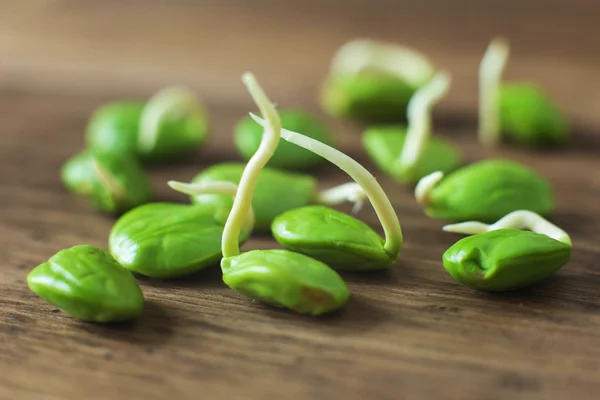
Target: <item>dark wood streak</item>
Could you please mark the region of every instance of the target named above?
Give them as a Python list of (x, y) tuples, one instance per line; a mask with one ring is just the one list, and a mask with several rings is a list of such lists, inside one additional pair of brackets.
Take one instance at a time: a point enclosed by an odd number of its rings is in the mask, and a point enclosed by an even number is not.
[[(600, 58), (597, 2), (584, 0), (475, 1), (309, 0), (298, 2), (229, 0), (30, 1), (0, 4), (0, 344), (0, 399), (238, 399), (392, 399), (596, 399), (600, 390), (600, 246), (600, 213), (597, 200), (600, 190)], [(372, 273), (342, 273), (352, 293), (345, 309), (314, 319), (252, 301), (226, 288), (217, 265), (189, 277), (168, 281), (138, 278), (148, 303), (139, 321), (104, 326), (76, 321), (28, 291), (26, 273), (61, 249), (83, 243), (104, 247), (115, 218), (98, 214), (63, 189), (59, 171), (63, 162), (83, 148), (85, 123), (97, 106), (116, 98), (145, 98), (165, 84), (187, 83), (205, 99), (212, 120), (208, 146), (168, 166), (149, 169), (158, 200), (188, 202), (188, 198), (168, 188), (167, 179), (188, 180), (213, 162), (240, 160), (233, 148), (232, 126), (254, 106), (239, 79), (243, 70), (253, 71), (274, 101), (282, 107), (299, 107), (317, 114), (336, 134), (337, 145), (372, 171), (388, 194), (402, 222), (405, 240), (399, 261), (388, 271)], [(434, 112), (436, 132), (458, 143), (468, 162), (493, 157), (505, 157), (524, 162), (548, 178), (556, 190), (557, 212), (550, 218), (569, 232), (575, 240), (572, 261), (555, 276), (528, 289), (504, 293), (483, 293), (456, 284), (441, 266), (442, 253), (462, 236), (441, 232), (442, 222), (427, 219), (413, 198), (413, 187), (401, 186), (378, 172), (359, 144), (363, 125), (329, 118), (319, 109), (317, 92), (333, 51), (343, 42), (359, 35), (404, 42), (425, 52), (454, 75), (450, 93)], [(508, 36), (513, 48), (506, 79), (531, 79), (540, 83), (573, 120), (573, 142), (563, 149), (546, 152), (509, 145), (486, 151), (475, 142), (477, 119), (477, 65), (489, 39), (498, 32)], [(323, 189), (349, 180), (335, 166), (312, 170)], [(243, 248), (280, 248), (269, 236), (256, 235)], [(366, 206), (359, 216), (381, 232), (372, 208)]]

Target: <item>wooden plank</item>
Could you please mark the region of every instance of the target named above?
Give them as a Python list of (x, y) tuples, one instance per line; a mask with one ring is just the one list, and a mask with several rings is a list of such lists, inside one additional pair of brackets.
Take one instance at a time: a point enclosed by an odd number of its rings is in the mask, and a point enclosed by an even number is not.
[[(296, 4), (273, 1), (43, 1), (0, 2), (0, 314), (0, 399), (252, 399), (535, 399), (596, 398), (600, 387), (600, 275), (597, 270), (599, 215), (596, 199), (600, 193), (600, 112), (600, 54), (597, 42), (600, 7), (596, 2), (564, 1), (485, 2), (464, 0), (451, 3), (435, 0), (399, 4), (395, 1), (306, 1)], [(527, 163), (553, 182), (559, 207), (552, 219), (573, 235), (573, 260), (552, 279), (523, 291), (495, 295), (476, 292), (456, 284), (441, 267), (441, 255), (458, 237), (441, 232), (442, 222), (427, 219), (412, 198), (412, 190), (376, 173), (401, 219), (406, 240), (399, 262), (387, 273), (345, 274), (353, 295), (345, 310), (324, 318), (307, 318), (258, 304), (234, 293), (221, 283), (218, 268), (176, 281), (140, 280), (148, 302), (144, 315), (136, 324), (108, 327), (79, 323), (46, 304), (29, 291), (24, 278), (31, 269), (61, 249), (83, 243), (104, 247), (114, 219), (101, 216), (65, 191), (58, 176), (62, 162), (82, 148), (86, 121), (95, 108), (111, 98), (147, 96), (158, 87), (175, 81), (189, 84), (205, 97), (211, 114), (211, 135), (208, 146), (180, 164), (151, 170), (153, 184), (160, 200), (187, 201), (164, 185), (167, 179), (188, 180), (206, 165), (238, 158), (232, 147), (231, 128), (242, 115), (255, 108), (238, 78), (245, 69), (254, 71), (273, 99), (283, 106), (299, 106), (319, 114), (335, 132), (338, 146), (376, 172), (359, 145), (362, 126), (326, 117), (316, 104), (317, 92), (333, 50), (348, 38), (365, 35), (408, 43), (426, 52), (454, 75), (451, 94), (436, 111), (436, 130), (459, 143), (469, 161), (492, 157), (507, 157)], [(506, 32), (514, 50), (507, 76), (541, 82), (575, 122), (574, 143), (561, 151), (543, 152), (507, 146), (487, 152), (475, 143), (477, 63), (491, 35)], [(332, 166), (316, 171), (322, 189), (348, 180)], [(267, 236), (250, 239), (246, 248), (269, 248), (277, 245)], [(367, 206), (359, 216), (377, 228), (374, 212)]]

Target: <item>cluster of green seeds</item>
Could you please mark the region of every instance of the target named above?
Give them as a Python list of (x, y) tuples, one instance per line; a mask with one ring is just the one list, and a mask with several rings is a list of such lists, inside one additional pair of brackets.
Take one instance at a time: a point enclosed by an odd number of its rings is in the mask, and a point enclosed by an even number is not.
[[(184, 88), (172, 87), (161, 90), (146, 102), (114, 102), (96, 111), (87, 125), (87, 148), (66, 162), (61, 173), (65, 186), (74, 194), (88, 200), (95, 210), (119, 216), (108, 237), (108, 251), (84, 244), (60, 251), (28, 274), (28, 285), (35, 293), (72, 316), (85, 321), (108, 322), (134, 319), (143, 312), (144, 297), (133, 274), (164, 279), (186, 276), (220, 262), (223, 282), (236, 292), (265, 303), (315, 316), (342, 308), (351, 294), (339, 271), (370, 271), (390, 268), (398, 259), (403, 240), (400, 222), (386, 194), (368, 169), (335, 148), (332, 133), (315, 117), (294, 108), (277, 111), (252, 74), (245, 74), (242, 79), (263, 117), (252, 114), (240, 121), (234, 129), (234, 141), (240, 156), (248, 162), (225, 162), (205, 168), (189, 183), (168, 181), (172, 189), (190, 195), (190, 204), (155, 202), (145, 169), (146, 165), (168, 163), (202, 146), (208, 134), (208, 117), (199, 99)], [(322, 90), (322, 106), (331, 115), (369, 123), (362, 140), (367, 154), (382, 172), (403, 184), (414, 185), (416, 199), (429, 217), (454, 222), (443, 230), (469, 235), (443, 253), (443, 266), (456, 281), (480, 290), (496, 291), (518, 289), (544, 279), (569, 262), (572, 242), (567, 234), (543, 218), (554, 211), (554, 195), (548, 181), (527, 166), (508, 160), (484, 160), (464, 167), (459, 149), (441, 137), (432, 135), (431, 109), (450, 90), (450, 73), (436, 70), (426, 57), (412, 49), (388, 43), (357, 39), (343, 46), (336, 55)], [(485, 146), (499, 143), (500, 134), (525, 145), (554, 145), (566, 142), (566, 120), (538, 88), (530, 84), (500, 85), (500, 77), (509, 51), (505, 40), (494, 39), (485, 54), (480, 67), (479, 139)], [(316, 179), (305, 170), (329, 161), (348, 174), (352, 182), (319, 192)], [(385, 232), (383, 237), (364, 221), (330, 207), (345, 201), (354, 202), (356, 211), (366, 199), (373, 207)], [(284, 249), (239, 251), (254, 231), (269, 231)]]

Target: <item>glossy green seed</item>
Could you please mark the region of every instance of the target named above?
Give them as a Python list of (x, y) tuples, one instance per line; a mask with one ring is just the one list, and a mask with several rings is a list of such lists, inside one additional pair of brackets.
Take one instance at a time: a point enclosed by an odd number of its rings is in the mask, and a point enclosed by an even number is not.
[(61, 309), (69, 315), (84, 321), (105, 323), (136, 319), (143, 311), (144, 299), (140, 287), (131, 273), (125, 269), (106, 251), (89, 245), (80, 245), (58, 252), (46, 262), (33, 269), (27, 277), (29, 288), (47, 302)]
[(94, 209), (107, 213), (120, 213), (150, 201), (152, 197), (152, 188), (144, 170), (136, 159), (128, 156), (94, 152), (86, 150), (74, 156), (63, 165), (61, 173), (62, 180), (67, 189), (76, 195), (88, 199)]
[[(288, 172), (270, 168), (264, 168), (259, 174), (252, 202), (256, 220), (254, 229), (261, 230), (269, 230), (272, 222), (275, 217), (288, 210), (306, 205), (312, 201), (316, 192), (316, 180), (309, 175)], [(203, 183), (221, 181), (229, 181), (238, 184), (246, 164), (236, 163), (223, 163), (209, 167), (196, 176), (191, 182), (196, 183)], [(228, 209), (232, 207), (233, 201), (231, 196), (207, 194), (193, 197), (194, 202), (200, 204), (218, 204)]]
[[(290, 109), (279, 111), (280, 116), (283, 128), (298, 132), (302, 132), (306, 135), (330, 146), (333, 144), (332, 136), (328, 129), (318, 120), (309, 114), (300, 110)], [(323, 158), (309, 151), (280, 139), (277, 149), (268, 163), (269, 166), (278, 168), (291, 169), (302, 169), (314, 166), (324, 162)], [(263, 132), (263, 128), (248, 116), (238, 123), (235, 129), (235, 143), (238, 150), (245, 160), (249, 160), (259, 147)]]
[[(156, 278), (173, 278), (183, 276), (217, 264), (221, 257), (221, 240), (225, 223), (229, 210), (209, 204), (203, 205), (188, 205), (168, 203), (151, 203), (132, 210), (121, 217), (112, 228), (109, 238), (109, 248), (114, 257), (126, 268), (138, 274)], [(243, 243), (250, 235), (250, 229), (243, 229), (239, 240)]]
[(554, 196), (550, 185), (543, 177), (524, 165), (508, 160), (485, 160), (459, 169), (450, 174), (434, 187), (429, 196), (429, 205), (426, 209), (426, 214), (433, 218), (460, 221), (474, 220), (485, 222), (492, 222), (513, 211), (520, 210), (529, 210), (541, 215), (548, 215), (554, 208)]
[(347, 285), (336, 272), (323, 263), (301, 254), (283, 250), (254, 250), (236, 256), (223, 259), (221, 264), (223, 273), (223, 281), (236, 292), (276, 307), (288, 308), (302, 314), (319, 315), (341, 308), (347, 301), (349, 297), (349, 291)]
[(528, 231), (509, 229), (502, 229), (467, 237), (457, 242), (443, 254), (443, 266), (451, 276), (459, 282), (477, 289), (491, 291), (501, 291), (517, 289), (536, 283), (550, 276), (568, 262), (571, 256), (571, 247), (561, 242), (544, 235)]
[(544, 92), (536, 85), (525, 83), (503, 84), (500, 93), (500, 121), (502, 130), (506, 136), (515, 142), (527, 145), (561, 145), (567, 141), (568, 125), (567, 120)]
[(364, 71), (358, 74), (342, 74), (331, 76), (324, 84), (321, 95), (321, 104), (325, 111), (334, 116), (374, 123), (379, 122), (406, 121), (406, 108), (410, 99), (418, 88), (399, 78), (385, 74), (372, 71)]
[(208, 122), (200, 116), (183, 116), (169, 115), (164, 118), (160, 125), (156, 145), (148, 152), (141, 151), (138, 144), (140, 119), (146, 103), (141, 101), (119, 101), (110, 103), (98, 109), (92, 116), (87, 127), (87, 146), (92, 149), (115, 154), (129, 154), (135, 156), (145, 163), (154, 163), (167, 161), (175, 159), (196, 149), (206, 140)]
[(389, 254), (385, 251), (383, 238), (365, 223), (344, 213), (322, 206), (315, 205), (303, 207), (288, 211), (282, 214), (275, 219), (272, 226), (272, 232), (275, 239), (289, 250), (305, 254), (328, 265), (337, 270), (373, 270), (387, 268), (397, 259), (398, 254)]
[(378, 168), (401, 183), (414, 183), (423, 177), (437, 171), (447, 173), (458, 167), (462, 161), (461, 154), (457, 147), (443, 139), (435, 136), (430, 138), (419, 162), (413, 169), (401, 169), (397, 162), (403, 149), (406, 137), (406, 128), (402, 126), (376, 126), (366, 130), (362, 138), (365, 149)]

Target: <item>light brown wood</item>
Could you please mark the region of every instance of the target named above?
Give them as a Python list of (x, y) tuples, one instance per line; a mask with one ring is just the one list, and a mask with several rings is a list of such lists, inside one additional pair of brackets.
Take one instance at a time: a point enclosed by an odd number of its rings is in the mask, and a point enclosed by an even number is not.
[[(417, 2), (312, 0), (300, 2), (260, 1), (123, 1), (0, 1), (0, 399), (421, 399), (596, 399), (600, 390), (600, 259), (598, 197), (600, 193), (600, 83), (599, 6), (595, 1), (573, 0), (524, 1), (426, 0)], [(108, 99), (147, 96), (166, 83), (186, 83), (205, 98), (211, 114), (211, 137), (207, 147), (183, 163), (151, 170), (154, 186), (161, 200), (187, 201), (165, 185), (168, 179), (188, 180), (207, 164), (236, 158), (231, 133), (236, 120), (255, 107), (240, 81), (241, 72), (253, 70), (273, 100), (283, 107), (297, 106), (316, 113), (334, 130), (340, 147), (375, 171), (401, 218), (406, 240), (398, 263), (386, 273), (345, 274), (353, 296), (343, 311), (323, 318), (309, 318), (264, 306), (236, 294), (221, 283), (218, 267), (177, 281), (140, 280), (147, 299), (147, 309), (139, 322), (110, 328), (78, 322), (42, 301), (26, 287), (26, 274), (62, 248), (84, 243), (105, 247), (113, 219), (98, 214), (64, 190), (58, 173), (63, 162), (83, 147), (83, 132), (90, 113)], [(572, 261), (554, 277), (527, 290), (502, 294), (479, 293), (455, 283), (443, 269), (440, 255), (460, 237), (441, 232), (442, 222), (427, 219), (413, 200), (411, 188), (400, 186), (376, 171), (359, 145), (362, 126), (325, 117), (315, 99), (333, 51), (345, 41), (359, 35), (393, 40), (417, 47), (454, 75), (451, 93), (435, 112), (437, 131), (460, 144), (469, 161), (491, 157), (509, 157), (526, 163), (551, 180), (558, 196), (558, 209), (552, 220), (572, 234), (574, 249)], [(506, 78), (539, 81), (572, 119), (574, 142), (568, 148), (550, 152), (533, 151), (507, 145), (494, 151), (484, 151), (476, 142), (477, 65), (490, 37), (505, 33), (513, 47)], [(317, 173), (322, 188), (348, 180), (340, 171), (328, 166)], [(267, 236), (249, 240), (247, 248), (276, 246)], [(368, 206), (359, 216), (377, 227), (374, 213)]]

